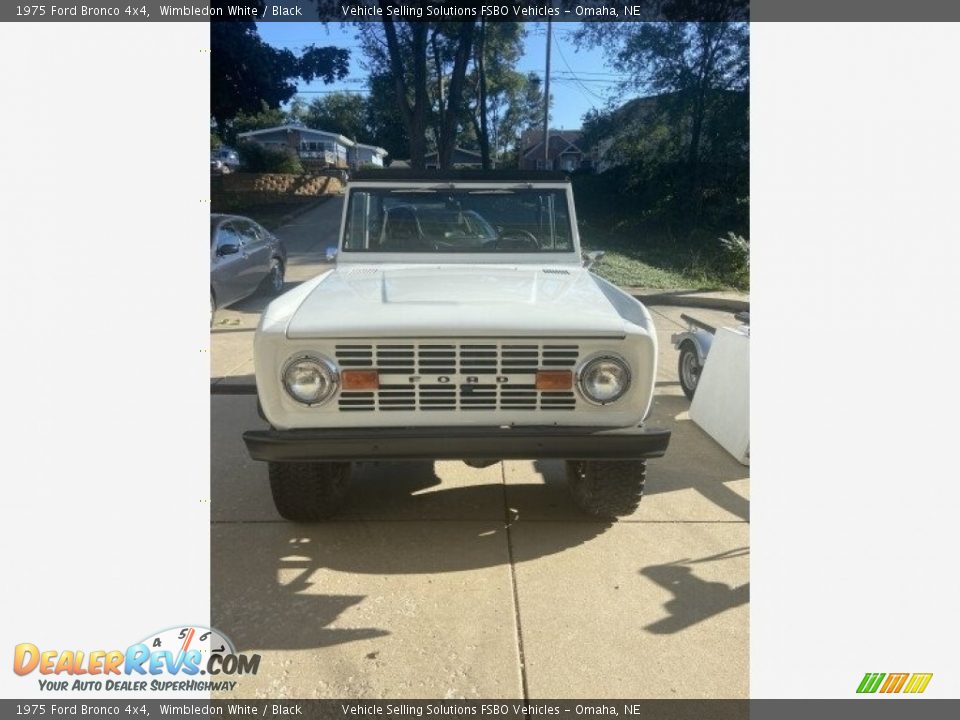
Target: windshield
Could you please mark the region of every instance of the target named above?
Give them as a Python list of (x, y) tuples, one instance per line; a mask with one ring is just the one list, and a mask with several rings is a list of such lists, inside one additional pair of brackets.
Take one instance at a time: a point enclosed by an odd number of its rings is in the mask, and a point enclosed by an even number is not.
[(558, 189), (503, 189), (497, 188), (437, 189), (361, 188), (350, 192), (343, 246), (345, 252), (434, 252), (457, 253), (508, 252), (570, 252), (574, 250), (565, 190)]

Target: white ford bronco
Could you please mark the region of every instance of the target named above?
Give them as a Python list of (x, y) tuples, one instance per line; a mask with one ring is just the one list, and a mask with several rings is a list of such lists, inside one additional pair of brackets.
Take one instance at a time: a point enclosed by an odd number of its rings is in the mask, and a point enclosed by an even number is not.
[(353, 462), (456, 459), (481, 467), (505, 459), (566, 459), (569, 485), (578, 507), (595, 516), (614, 517), (634, 512), (643, 492), (645, 459), (665, 454), (670, 431), (645, 427), (656, 376), (657, 338), (650, 314), (641, 303), (583, 266), (570, 181), (558, 173), (373, 171), (357, 173), (347, 187), (335, 268), (276, 298), (263, 313), (255, 338), (256, 382), (261, 414), (271, 429), (247, 431), (243, 437), (252, 458), (268, 462), (271, 489), (279, 514), (292, 521), (315, 521), (333, 514), (345, 498)]

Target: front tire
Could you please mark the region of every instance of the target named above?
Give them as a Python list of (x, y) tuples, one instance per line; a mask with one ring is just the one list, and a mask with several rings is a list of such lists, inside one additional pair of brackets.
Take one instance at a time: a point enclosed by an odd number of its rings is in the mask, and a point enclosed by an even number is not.
[(263, 288), (266, 293), (272, 295), (278, 295), (282, 292), (284, 284), (284, 279), (285, 271), (282, 262), (277, 258), (272, 258), (269, 272), (267, 276), (264, 280)]
[(702, 372), (703, 366), (700, 361), (699, 354), (691, 342), (686, 342), (681, 346), (678, 364), (678, 374), (681, 387), (684, 393), (689, 400), (693, 399)]
[(287, 520), (298, 522), (317, 522), (333, 516), (343, 505), (350, 485), (351, 464), (342, 462), (269, 462), (270, 486), (275, 506), (280, 515)]
[(617, 461), (589, 460), (587, 461), (567, 461), (567, 477), (569, 489), (576, 505), (584, 512), (595, 517), (604, 518), (616, 518), (630, 515), (637, 510), (642, 497), (645, 479), (646, 460), (627, 460)]

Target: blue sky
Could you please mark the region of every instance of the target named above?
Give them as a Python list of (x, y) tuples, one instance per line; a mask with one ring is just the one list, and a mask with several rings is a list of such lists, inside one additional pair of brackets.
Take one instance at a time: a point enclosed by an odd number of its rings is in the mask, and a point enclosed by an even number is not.
[[(583, 114), (594, 107), (603, 108), (620, 75), (606, 63), (600, 49), (576, 50), (571, 37), (579, 24), (567, 22), (553, 23), (553, 47), (551, 64), (552, 126), (556, 128), (578, 128)], [(257, 24), (261, 37), (269, 44), (297, 51), (307, 44), (332, 45), (351, 49), (351, 64), (349, 76), (343, 81), (327, 85), (320, 82), (302, 83), (299, 89), (306, 100), (333, 90), (365, 91), (366, 74), (361, 64), (362, 58), (354, 27), (337, 23), (262, 22)], [(518, 64), (518, 70), (525, 72), (535, 71), (542, 77), (545, 69), (546, 23), (526, 23), (524, 55)]]

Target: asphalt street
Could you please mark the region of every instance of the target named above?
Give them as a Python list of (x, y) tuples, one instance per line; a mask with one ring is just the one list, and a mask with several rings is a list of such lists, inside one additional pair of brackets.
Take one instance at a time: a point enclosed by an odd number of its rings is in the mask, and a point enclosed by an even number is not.
[[(211, 371), (212, 453), (212, 621), (243, 650), (262, 654), (259, 674), (241, 679), (232, 696), (248, 698), (354, 698), (744, 697), (748, 696), (749, 600), (749, 469), (739, 464), (688, 419), (689, 403), (680, 390), (670, 334), (683, 326), (680, 308), (652, 308), (661, 345), (652, 424), (671, 428), (674, 434), (666, 457), (649, 462), (645, 497), (635, 515), (615, 523), (594, 521), (581, 515), (568, 497), (561, 461), (512, 461), (477, 470), (458, 462), (388, 463), (360, 466), (346, 510), (336, 520), (315, 526), (285, 523), (273, 510), (264, 465), (246, 457), (241, 431), (262, 426), (253, 397), (252, 335), (266, 298), (253, 298), (221, 312), (212, 331)], [(335, 197), (277, 231), (290, 249), (289, 287), (324, 270), (324, 249), (335, 242), (342, 200)], [(714, 325), (735, 325), (731, 314), (699, 309), (685, 311)]]

